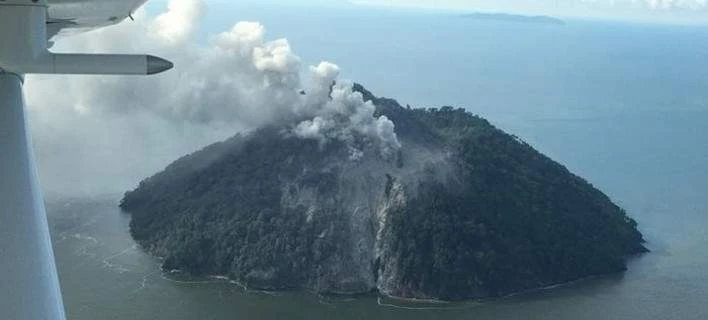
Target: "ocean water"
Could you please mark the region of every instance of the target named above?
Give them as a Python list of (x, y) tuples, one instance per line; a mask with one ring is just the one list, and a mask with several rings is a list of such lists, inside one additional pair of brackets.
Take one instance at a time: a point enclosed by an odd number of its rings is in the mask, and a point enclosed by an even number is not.
[(375, 94), (392, 97), (412, 106), (458, 105), (487, 118), (496, 125), (515, 134), (599, 187), (637, 219), (652, 252), (631, 261), (627, 272), (484, 303), (414, 304), (376, 297), (330, 298), (303, 292), (253, 292), (221, 279), (182, 279), (160, 273), (160, 261), (143, 253), (128, 236), (129, 217), (117, 209), (118, 196), (49, 199), (48, 211), (67, 312), (70, 319), (646, 319), (708, 319), (705, 298), (708, 294), (708, 129), (708, 36), (707, 28), (573, 21), (561, 26), (472, 21), (443, 13), (324, 9), (235, 5), (209, 14), (203, 37), (212, 31), (226, 29), (237, 20), (261, 20), (273, 38), (287, 37), (306, 65), (326, 60), (339, 64), (345, 77), (361, 82)]

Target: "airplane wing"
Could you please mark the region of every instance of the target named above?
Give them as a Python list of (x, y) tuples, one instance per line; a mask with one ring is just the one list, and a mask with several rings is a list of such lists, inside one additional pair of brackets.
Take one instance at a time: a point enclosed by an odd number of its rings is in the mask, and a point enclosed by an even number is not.
[(148, 0), (48, 0), (47, 36), (50, 38), (57, 36), (69, 35), (119, 23), (127, 18)]
[(38, 74), (146, 75), (158, 73), (172, 68), (172, 62), (150, 55), (55, 53), (48, 50), (51, 45), (50, 39), (56, 36), (89, 30), (121, 22), (146, 1), (144, 0), (0, 0), (0, 319), (35, 320), (66, 320), (47, 220), (29, 135), (23, 91), (24, 74)]

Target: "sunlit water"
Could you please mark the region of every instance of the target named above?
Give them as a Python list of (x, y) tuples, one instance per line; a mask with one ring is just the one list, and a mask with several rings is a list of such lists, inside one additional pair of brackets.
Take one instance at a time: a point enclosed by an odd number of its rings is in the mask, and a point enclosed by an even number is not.
[(48, 210), (66, 307), (70, 319), (510, 319), (708, 319), (708, 232), (708, 123), (708, 29), (574, 22), (564, 27), (472, 22), (451, 16), (389, 13), (335, 12), (328, 17), (291, 9), (286, 16), (241, 7), (235, 14), (212, 14), (212, 28), (240, 19), (264, 21), (273, 36), (288, 36), (306, 62), (324, 58), (340, 63), (347, 76), (362, 82), (376, 93), (400, 98), (402, 102), (422, 106), (448, 104), (465, 106), (525, 140), (595, 184), (637, 219), (653, 252), (631, 261), (627, 273), (592, 279), (560, 287), (484, 303), (414, 304), (376, 297), (334, 298), (300, 292), (276, 293), (251, 291), (222, 279), (187, 279), (165, 275), (159, 269), (160, 261), (143, 253), (128, 235), (129, 217), (117, 209), (118, 196), (48, 200)]

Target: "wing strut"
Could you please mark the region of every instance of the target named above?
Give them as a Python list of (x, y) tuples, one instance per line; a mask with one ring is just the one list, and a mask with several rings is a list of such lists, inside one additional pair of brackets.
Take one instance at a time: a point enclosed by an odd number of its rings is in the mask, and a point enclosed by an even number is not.
[(119, 74), (142, 75), (159, 73), (172, 68), (172, 62), (149, 55), (79, 54), (58, 54), (50, 52), (47, 47), (47, 6), (45, 0), (0, 0), (0, 319), (17, 320), (65, 320), (65, 315), (42, 195), (38, 181), (26, 117), (26, 110), (22, 90), (24, 74), (35, 73), (62, 74)]
[(37, 319), (64, 320), (64, 312), (43, 201), (38, 183), (26, 120), (21, 77), (15, 74), (0, 73), (0, 318), (23, 320)]

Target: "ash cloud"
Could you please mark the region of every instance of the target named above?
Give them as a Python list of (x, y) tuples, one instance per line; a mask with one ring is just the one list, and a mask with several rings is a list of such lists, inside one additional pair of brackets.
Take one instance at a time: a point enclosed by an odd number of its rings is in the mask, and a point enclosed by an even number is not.
[[(337, 66), (327, 62), (323, 62), (316, 67), (310, 67), (313, 75), (313, 90), (307, 98), (305, 106), (312, 109), (304, 111), (315, 116), (297, 124), (293, 131), (299, 137), (309, 139), (315, 139), (324, 144), (331, 140), (337, 140), (347, 142), (353, 159), (359, 159), (363, 154), (363, 149), (368, 144), (374, 144), (383, 157), (389, 157), (402, 146), (395, 133), (394, 123), (385, 116), (374, 117), (375, 107), (371, 101), (364, 101), (362, 93), (353, 91), (353, 83), (347, 81), (335, 82), (339, 71)], [(363, 144), (357, 141), (360, 136), (364, 138)]]
[[(336, 65), (326, 62), (309, 68), (309, 81), (303, 81), (303, 66), (286, 39), (267, 40), (264, 26), (256, 22), (238, 22), (231, 29), (213, 36), (207, 46), (198, 45), (194, 37), (206, 10), (204, 0), (170, 0), (166, 12), (152, 17), (142, 9), (135, 14), (136, 20), (57, 41), (53, 49), (58, 52), (147, 53), (163, 56), (175, 62), (176, 69), (155, 77), (69, 76), (29, 76), (26, 83), (28, 106), (41, 177), (46, 191), (64, 194), (118, 193), (133, 187), (139, 180), (161, 169), (178, 157), (241, 131), (248, 131), (267, 124), (294, 122), (291, 134), (326, 142), (333, 138), (352, 144), (355, 137), (364, 137), (367, 142), (378, 147), (385, 156), (400, 147), (392, 122), (384, 117), (375, 118), (373, 105), (352, 89), (351, 83), (338, 80), (339, 70)], [(364, 149), (351, 145), (360, 152)]]

